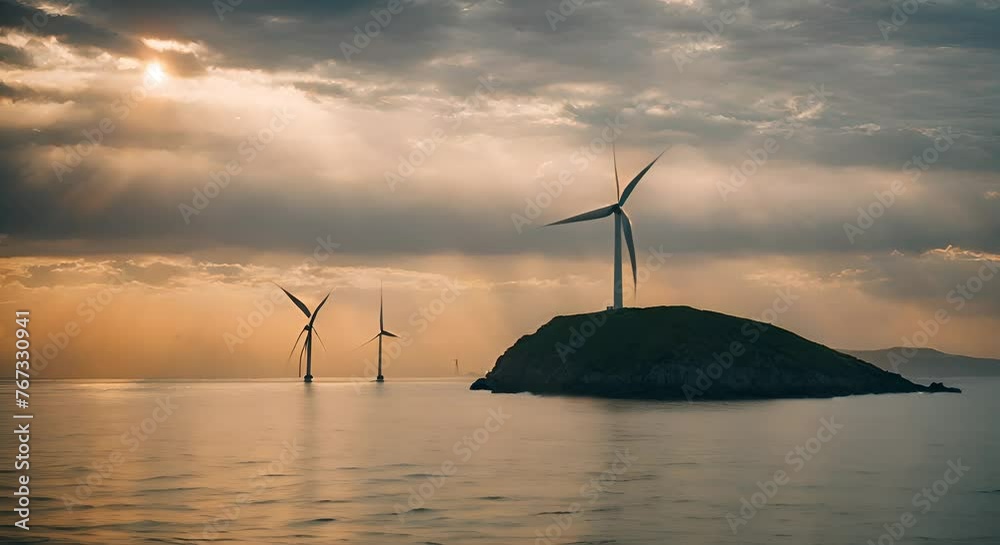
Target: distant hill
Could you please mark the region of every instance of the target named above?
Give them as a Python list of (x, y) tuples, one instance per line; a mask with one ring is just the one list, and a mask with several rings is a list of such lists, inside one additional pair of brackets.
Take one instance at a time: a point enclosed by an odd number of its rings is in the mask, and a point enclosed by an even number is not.
[(620, 398), (673, 399), (725, 399), (841, 396), (854, 394), (956, 391), (935, 383), (929, 386), (918, 385), (898, 375), (806, 339), (774, 325), (684, 306), (666, 306), (647, 308), (629, 308), (554, 318), (534, 333), (522, 337), (499, 358), (491, 371), (472, 385), (472, 389), (504, 393), (526, 392)]
[(844, 353), (849, 354), (891, 372), (899, 373), (908, 378), (930, 378), (986, 376), (1000, 376), (1000, 359), (979, 358), (945, 353), (929, 348), (915, 348), (895, 347), (886, 349), (861, 351), (857, 350), (839, 350)]

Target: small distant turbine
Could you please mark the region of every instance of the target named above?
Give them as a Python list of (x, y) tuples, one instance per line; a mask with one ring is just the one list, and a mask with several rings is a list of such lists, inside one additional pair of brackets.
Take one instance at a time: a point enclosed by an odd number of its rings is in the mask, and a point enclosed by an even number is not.
[(637, 283), (636, 261), (633, 234), (630, 220), (623, 208), (631, 194), (642, 178), (666, 151), (662, 152), (627, 185), (624, 191), (621, 190), (618, 176), (616, 154), (613, 147), (613, 152), (616, 187), (618, 194), (618, 199), (616, 203), (562, 220), (548, 224), (547, 226), (558, 225), (599, 219), (615, 214), (614, 265), (614, 284), (613, 309), (620, 309), (623, 305), (622, 282), (622, 259), (621, 242), (623, 229), (628, 248), (632, 267), (634, 287)]
[(384, 382), (384, 378), (382, 374), (382, 349), (383, 345), (382, 338), (385, 337), (397, 338), (399, 336), (384, 329), (383, 298), (381, 284), (380, 287), (380, 296), (379, 331), (374, 337), (360, 346), (360, 348), (378, 339), (378, 372), (376, 382)]
[(298, 375), (302, 377), (302, 357), (304, 353), (306, 357), (306, 373), (304, 377), (304, 382), (311, 383), (313, 378), (311, 371), (311, 361), (312, 337), (314, 332), (325, 350), (325, 345), (319, 335), (318, 331), (315, 329), (314, 324), (319, 312), (329, 298), (330, 293), (325, 297), (312, 313), (304, 303), (279, 285), (278, 286), (306, 316), (309, 320), (300, 333), (295, 342), (289, 355), (290, 358), (304, 332), (306, 337), (299, 355), (299, 364)]

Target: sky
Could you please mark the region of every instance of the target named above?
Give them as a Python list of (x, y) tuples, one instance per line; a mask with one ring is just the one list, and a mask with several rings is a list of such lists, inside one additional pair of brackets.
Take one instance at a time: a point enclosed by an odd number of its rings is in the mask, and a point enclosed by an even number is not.
[(601, 310), (612, 300), (612, 220), (543, 228), (544, 224), (614, 202), (613, 145), (623, 184), (664, 151), (625, 206), (634, 224), (639, 282), (625, 289), (628, 306), (687, 305), (769, 321), (829, 346), (856, 350), (908, 345), (1000, 358), (1000, 171), (1000, 32), (999, 1), (835, 1), (568, 0), (218, 1), (0, 1), (0, 310), (29, 310), (42, 377), (295, 377), (297, 364), (288, 354), (306, 319), (274, 285), (279, 282), (313, 308), (332, 289), (333, 295), (316, 322), (327, 350), (315, 349), (315, 376), (370, 377), (375, 346), (354, 350), (378, 331), (379, 286), (384, 290), (386, 327), (404, 338), (387, 344), (387, 376), (451, 375), (457, 357), (463, 373), (483, 373), (516, 340), (558, 315)]

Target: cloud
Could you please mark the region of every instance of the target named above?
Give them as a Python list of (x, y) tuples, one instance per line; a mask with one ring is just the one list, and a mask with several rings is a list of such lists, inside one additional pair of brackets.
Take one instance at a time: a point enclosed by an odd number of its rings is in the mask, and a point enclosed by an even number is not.
[[(553, 27), (548, 15), (564, 2), (412, 0), (386, 22), (380, 2), (245, 1), (220, 17), (205, 0), (152, 1), (130, 4), (94, 0), (59, 10), (34, 2), (0, 2), (0, 111), (0, 231), (9, 235), (3, 255), (57, 261), (11, 272), (4, 278), (30, 289), (101, 281), (108, 271), (79, 263), (97, 261), (149, 289), (187, 289), (204, 283), (242, 289), (267, 276), (306, 286), (314, 276), (335, 285), (353, 285), (372, 272), (363, 261), (399, 260), (380, 274), (406, 276), (414, 290), (425, 284), (398, 271), (422, 270), (413, 263), (450, 255), (494, 263), (498, 259), (604, 260), (612, 242), (609, 222), (541, 230), (543, 224), (614, 200), (609, 131), (614, 132), (619, 172), (627, 178), (668, 147), (629, 203), (639, 247), (660, 247), (684, 259), (737, 259), (780, 255), (794, 262), (743, 282), (791, 282), (810, 290), (853, 289), (861, 301), (929, 305), (978, 265), (934, 253), (946, 247), (1000, 254), (1000, 139), (995, 130), (1000, 104), (989, 97), (998, 84), (999, 12), (966, 2), (925, 3), (885, 37), (878, 22), (892, 18), (892, 5), (869, 0), (810, 3), (698, 1), (585, 2)], [(594, 277), (570, 279), (539, 260), (537, 270), (482, 282), (497, 292), (566, 285), (585, 291)], [(329, 234), (361, 271), (299, 270), (296, 262)], [(905, 185), (897, 200), (852, 242), (843, 230), (896, 181)], [(295, 274), (260, 268), (229, 253), (283, 259)], [(142, 86), (148, 66), (156, 62), (167, 75), (157, 86)], [(268, 127), (276, 109), (295, 117), (279, 134)], [(721, 196), (718, 184), (743, 177), (739, 191)], [(991, 298), (969, 305), (977, 312), (996, 313)], [(514, 215), (532, 216), (526, 229), (515, 228)], [(186, 218), (180, 206), (208, 203)], [(347, 59), (343, 44), (365, 45)], [(953, 141), (942, 152), (935, 147), (946, 134)]]
[(22, 67), (29, 67), (33, 65), (33, 61), (30, 55), (22, 49), (5, 43), (0, 43), (0, 64), (4, 64)]
[(136, 54), (139, 50), (142, 44), (126, 33), (93, 23), (75, 15), (48, 12), (20, 2), (7, 1), (0, 3), (0, 29), (23, 32), (30, 37), (53, 37), (60, 41), (77, 47), (108, 51), (123, 54)]

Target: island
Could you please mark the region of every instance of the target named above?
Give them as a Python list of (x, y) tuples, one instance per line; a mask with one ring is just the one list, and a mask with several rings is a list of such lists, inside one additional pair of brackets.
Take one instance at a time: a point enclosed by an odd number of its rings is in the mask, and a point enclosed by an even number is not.
[(861, 394), (928, 392), (961, 392), (938, 383), (922, 385), (768, 323), (685, 306), (662, 306), (647, 308), (631, 308), (555, 317), (535, 332), (520, 338), (498, 358), (493, 369), (473, 383), (470, 389), (506, 393), (529, 393), (668, 400), (708, 400), (829, 397)]

